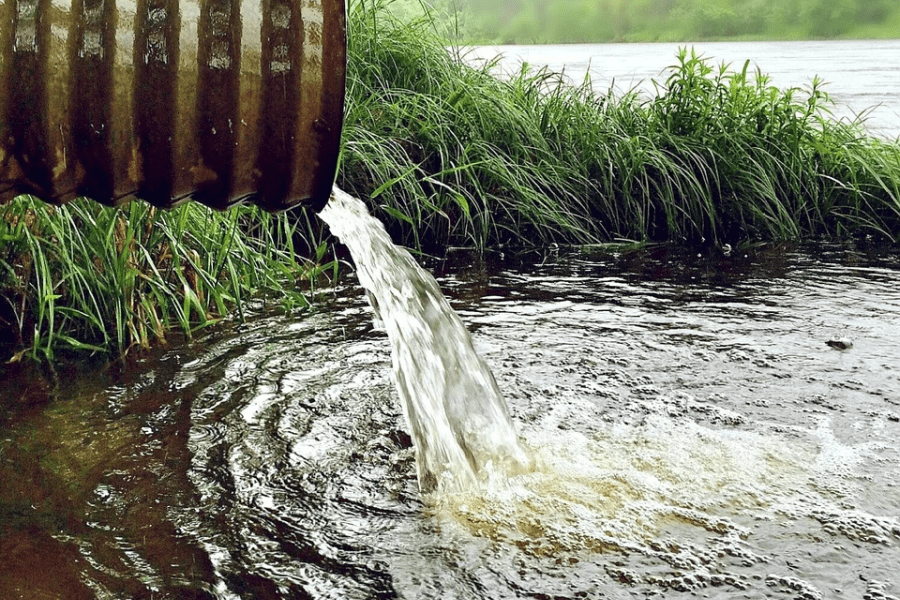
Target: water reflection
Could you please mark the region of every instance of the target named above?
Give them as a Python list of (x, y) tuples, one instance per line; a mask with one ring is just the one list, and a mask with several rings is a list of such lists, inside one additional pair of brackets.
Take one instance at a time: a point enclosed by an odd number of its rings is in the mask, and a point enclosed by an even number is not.
[[(580, 598), (687, 597), (850, 598), (897, 596), (895, 566), (900, 558), (900, 375), (900, 263), (898, 255), (818, 246), (811, 248), (761, 247), (726, 257), (715, 251), (689, 252), (664, 247), (629, 253), (584, 252), (475, 260), (462, 254), (432, 266), (499, 382), (524, 438), (544, 464), (534, 472), (479, 494), (419, 496), (414, 457), (391, 382), (389, 346), (351, 280), (317, 316), (265, 316), (125, 365), (72, 369), (55, 377), (20, 366), (5, 366), (0, 424), (0, 598)], [(834, 335), (847, 336), (855, 346), (843, 353), (824, 344)]]

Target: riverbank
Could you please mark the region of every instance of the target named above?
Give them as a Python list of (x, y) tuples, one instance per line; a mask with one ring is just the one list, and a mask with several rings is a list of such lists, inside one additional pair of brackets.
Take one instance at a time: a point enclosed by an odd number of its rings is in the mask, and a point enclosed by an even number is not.
[[(900, 145), (870, 137), (861, 123), (830, 119), (830, 99), (814, 80), (809, 89), (776, 89), (761, 72), (719, 70), (714, 62), (684, 51), (659, 85), (661, 94), (647, 101), (631, 93), (617, 98), (596, 93), (588, 83), (565, 87), (553, 71), (526, 72), (502, 81), (490, 75), (490, 65), (476, 69), (451, 52), (431, 21), (399, 21), (386, 12), (356, 3), (349, 16), (350, 39), (346, 115), (338, 186), (366, 201), (397, 242), (434, 255), (451, 245), (487, 248), (628, 241), (636, 244), (659, 241), (737, 246), (761, 240), (870, 237), (900, 242)], [(60, 350), (120, 353), (165, 340), (168, 331), (189, 332), (254, 308), (256, 302), (277, 302), (292, 310), (308, 305), (311, 285), (337, 268), (330, 239), (315, 218), (298, 211), (272, 217), (248, 206), (217, 214), (196, 204), (161, 213), (138, 201), (116, 211), (81, 201), (57, 209), (21, 197), (0, 209), (0, 326), (5, 341), (0, 358), (51, 358)]]
[(633, 93), (616, 97), (597, 93), (590, 84), (560, 85), (561, 76), (549, 71), (523, 71), (501, 82), (490, 75), (491, 62), (476, 70), (443, 50), (443, 40), (430, 33), (428, 21), (416, 25), (385, 19), (378, 28), (368, 25), (375, 16), (357, 11), (354, 29), (378, 34), (352, 37), (351, 56), (357, 59), (349, 93), (341, 186), (368, 200), (399, 241), (434, 253), (447, 244), (483, 247), (507, 244), (562, 242), (589, 243), (612, 240), (739, 243), (750, 240), (878, 235), (895, 241), (900, 233), (900, 145), (870, 137), (862, 122), (831, 119), (832, 102), (815, 78), (806, 89), (779, 89), (771, 85), (766, 75), (739, 64), (736, 71), (721, 70), (712, 57), (703, 59), (686, 50), (676, 57), (677, 66), (658, 82), (659, 93), (648, 101)]

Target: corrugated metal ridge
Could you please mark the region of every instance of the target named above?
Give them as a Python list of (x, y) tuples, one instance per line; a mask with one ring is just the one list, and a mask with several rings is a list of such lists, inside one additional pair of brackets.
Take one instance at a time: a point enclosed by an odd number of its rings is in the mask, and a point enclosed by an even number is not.
[(343, 0), (4, 0), (0, 5), (0, 43), (0, 203), (25, 192), (54, 203), (84, 195), (110, 205), (135, 195), (164, 208), (186, 199), (194, 199), (219, 209), (240, 201), (251, 201), (269, 210), (280, 210), (303, 202), (320, 209), (329, 196), (335, 172), (342, 124), (346, 62), (346, 18)]

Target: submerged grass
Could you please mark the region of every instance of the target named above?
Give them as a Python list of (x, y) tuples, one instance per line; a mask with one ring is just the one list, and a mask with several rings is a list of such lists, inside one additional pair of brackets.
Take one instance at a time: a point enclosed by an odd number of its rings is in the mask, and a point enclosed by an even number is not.
[[(900, 242), (900, 144), (869, 137), (862, 121), (835, 121), (829, 112), (831, 101), (815, 78), (806, 89), (776, 89), (760, 71), (732, 70), (683, 49), (653, 98), (597, 93), (589, 79), (571, 84), (560, 74), (526, 69), (503, 80), (492, 75), (493, 64), (472, 68), (461, 51), (449, 49), (432, 15), (412, 22), (396, 20), (381, 1), (351, 0), (346, 115), (338, 185), (366, 201), (398, 241), (422, 252), (438, 252), (450, 245), (489, 248), (560, 243), (587, 244), (617, 240), (734, 244), (752, 240), (873, 235)], [(193, 203), (162, 213), (139, 201), (113, 210), (83, 200), (53, 208), (27, 196), (0, 207), (0, 325), (3, 356), (49, 358), (62, 349), (121, 353), (163, 339), (172, 331), (190, 333), (229, 315), (243, 316), (249, 304), (267, 296), (290, 307), (305, 306), (307, 283), (336, 268), (320, 222), (303, 212), (272, 216), (245, 206), (220, 214)]]

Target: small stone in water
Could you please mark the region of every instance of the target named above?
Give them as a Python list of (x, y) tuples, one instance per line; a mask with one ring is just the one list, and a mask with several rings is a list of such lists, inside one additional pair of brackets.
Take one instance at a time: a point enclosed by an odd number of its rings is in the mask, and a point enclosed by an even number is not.
[(848, 350), (853, 347), (853, 343), (849, 339), (843, 338), (836, 339), (831, 339), (825, 343), (830, 347), (840, 350)]

